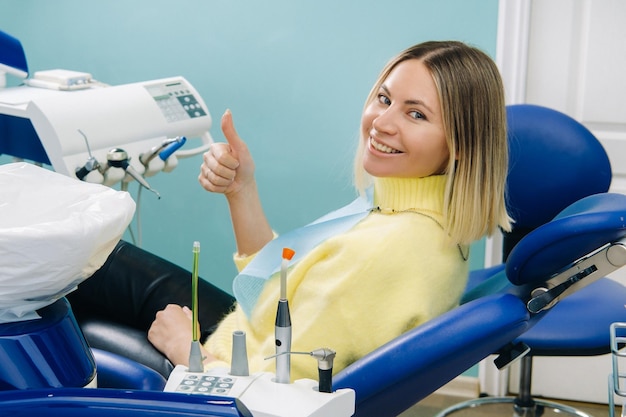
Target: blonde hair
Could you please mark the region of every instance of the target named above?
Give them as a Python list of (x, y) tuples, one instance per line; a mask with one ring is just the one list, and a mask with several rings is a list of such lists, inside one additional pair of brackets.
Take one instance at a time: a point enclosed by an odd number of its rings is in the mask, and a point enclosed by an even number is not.
[[(510, 231), (512, 221), (507, 212), (504, 195), (508, 166), (508, 152), (506, 126), (506, 111), (502, 81), (496, 65), (490, 57), (478, 49), (456, 41), (431, 41), (412, 46), (399, 54), (385, 66), (368, 96), (365, 108), (375, 99), (380, 87), (394, 68), (401, 62), (412, 59), (419, 59), (431, 72), (438, 91), (446, 139), (450, 155), (446, 171), (448, 177), (444, 200), (444, 227), (453, 241), (457, 243), (469, 243), (495, 231), (499, 227), (505, 231)], [(371, 177), (365, 172), (362, 162), (365, 149), (365, 140), (361, 137), (355, 160), (354, 176), (355, 184), (361, 192), (371, 184)]]

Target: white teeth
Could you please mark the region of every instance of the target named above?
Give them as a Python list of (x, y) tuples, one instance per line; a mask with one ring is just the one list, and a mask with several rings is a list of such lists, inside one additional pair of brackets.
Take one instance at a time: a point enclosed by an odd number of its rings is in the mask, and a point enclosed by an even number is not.
[(390, 154), (400, 153), (402, 152), (398, 150), (385, 145), (378, 142), (372, 138), (370, 138), (370, 142), (373, 148), (374, 148), (379, 151)]

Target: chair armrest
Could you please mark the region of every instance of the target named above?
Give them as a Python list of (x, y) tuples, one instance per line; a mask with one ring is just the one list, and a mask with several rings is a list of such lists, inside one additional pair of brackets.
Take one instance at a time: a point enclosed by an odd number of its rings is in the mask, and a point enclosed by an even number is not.
[(333, 388), (353, 388), (356, 392), (356, 416), (394, 416), (421, 400), (487, 356), (493, 353), (526, 331), (530, 325), (530, 316), (522, 300), (511, 294), (495, 294), (467, 303), (408, 332), (360, 359), (337, 374), (334, 379)]
[(138, 362), (160, 373), (163, 377), (167, 378), (173, 369), (171, 362), (148, 341), (145, 332), (132, 328), (121, 323), (103, 318), (91, 317), (87, 317), (79, 321), (80, 326), (90, 346), (94, 348), (128, 358), (133, 361)]
[(595, 251), (608, 243), (617, 242), (626, 237), (626, 195), (611, 193), (602, 193), (586, 197), (570, 205), (551, 221), (539, 227), (520, 241), (512, 251), (507, 261), (506, 272), (510, 281), (516, 285), (543, 283), (548, 278), (570, 266), (573, 262)]
[(119, 355), (99, 349), (92, 349), (93, 354), (97, 367), (98, 388), (108, 388), (163, 391), (166, 381), (163, 376), (151, 368)]

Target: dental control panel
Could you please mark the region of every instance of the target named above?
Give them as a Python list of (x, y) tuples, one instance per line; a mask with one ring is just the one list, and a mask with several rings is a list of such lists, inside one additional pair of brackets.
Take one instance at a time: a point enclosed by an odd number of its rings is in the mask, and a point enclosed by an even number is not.
[(185, 119), (206, 116), (207, 112), (199, 98), (194, 92), (190, 90), (190, 86), (180, 81), (165, 83), (153, 85), (145, 87), (152, 96), (161, 110), (164, 116), (169, 123), (186, 120)]
[(331, 393), (319, 392), (317, 381), (306, 379), (297, 380), (290, 384), (278, 383), (272, 373), (260, 373), (247, 376), (232, 376), (226, 368), (217, 368), (205, 373), (188, 372), (188, 368), (179, 364), (170, 375), (164, 391), (184, 394), (218, 396), (237, 398), (246, 406), (255, 417), (346, 417), (354, 415), (355, 405), (355, 392), (350, 389), (340, 389)]
[(170, 391), (193, 394), (208, 395), (240, 396), (254, 379), (248, 378), (246, 380), (228, 375), (223, 375), (203, 374), (187, 372), (187, 368), (182, 367), (182, 372), (178, 371), (175, 375), (178, 377), (168, 379), (169, 390), (166, 386), (166, 391)]

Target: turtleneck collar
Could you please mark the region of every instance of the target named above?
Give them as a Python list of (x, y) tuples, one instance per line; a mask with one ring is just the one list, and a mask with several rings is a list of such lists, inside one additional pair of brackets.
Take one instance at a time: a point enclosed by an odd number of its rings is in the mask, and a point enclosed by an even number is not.
[(374, 205), (384, 209), (390, 209), (396, 211), (411, 210), (426, 211), (443, 215), (444, 195), (447, 179), (447, 175), (434, 175), (429, 177), (417, 178), (374, 178)]

